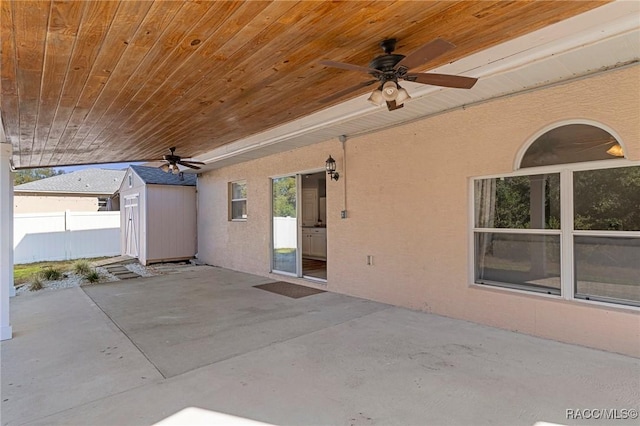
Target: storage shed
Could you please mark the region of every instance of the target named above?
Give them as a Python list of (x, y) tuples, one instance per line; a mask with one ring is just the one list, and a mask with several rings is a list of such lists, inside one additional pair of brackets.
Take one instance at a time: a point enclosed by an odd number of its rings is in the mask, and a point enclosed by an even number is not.
[(196, 175), (181, 173), (177, 175), (164, 172), (158, 168), (133, 165), (128, 168), (120, 188), (121, 236), (121, 254), (138, 258), (142, 265), (166, 261), (186, 260), (195, 256), (197, 244), (196, 233)]

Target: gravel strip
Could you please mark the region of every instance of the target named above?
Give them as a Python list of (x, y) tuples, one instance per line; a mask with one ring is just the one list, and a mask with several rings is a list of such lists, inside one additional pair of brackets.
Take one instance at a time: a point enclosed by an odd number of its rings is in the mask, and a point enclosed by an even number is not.
[(133, 263), (124, 265), (129, 271), (136, 273), (144, 277), (148, 277), (158, 275), (158, 274), (153, 272), (150, 268), (145, 267), (138, 263)]
[[(43, 289), (33, 292), (29, 290), (31, 283), (27, 283), (16, 289), (16, 295), (27, 294), (34, 293), (38, 291), (45, 291), (56, 290), (74, 287), (97, 284), (99, 283), (90, 283), (81, 275), (79, 275), (74, 272), (66, 272), (63, 279), (52, 281), (42, 280)], [(144, 277), (158, 275), (138, 263), (131, 264), (125, 265), (126, 268)], [(101, 276), (100, 283), (120, 281), (116, 276), (110, 273), (103, 267), (96, 267), (94, 268)]]

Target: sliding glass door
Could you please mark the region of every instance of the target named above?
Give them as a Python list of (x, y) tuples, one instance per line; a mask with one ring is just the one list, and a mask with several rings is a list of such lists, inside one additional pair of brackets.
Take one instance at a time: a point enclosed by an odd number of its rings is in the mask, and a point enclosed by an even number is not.
[(298, 255), (297, 192), (297, 177), (294, 175), (272, 179), (272, 207), (273, 237), (272, 271), (298, 276)]

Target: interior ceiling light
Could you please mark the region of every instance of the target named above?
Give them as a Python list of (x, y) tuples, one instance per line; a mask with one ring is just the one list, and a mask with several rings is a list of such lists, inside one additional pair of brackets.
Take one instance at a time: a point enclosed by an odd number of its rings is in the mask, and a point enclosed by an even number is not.
[(606, 151), (607, 154), (618, 157), (624, 157), (624, 153), (622, 148), (620, 144), (616, 143), (610, 148)]

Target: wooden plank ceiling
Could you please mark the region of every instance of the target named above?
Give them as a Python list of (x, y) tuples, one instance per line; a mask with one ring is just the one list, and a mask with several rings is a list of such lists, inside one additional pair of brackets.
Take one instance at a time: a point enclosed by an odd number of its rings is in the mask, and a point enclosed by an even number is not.
[[(177, 146), (177, 154), (194, 157), (220, 146), (328, 107), (318, 100), (370, 78), (365, 74), (324, 67), (317, 63), (324, 59), (365, 65), (381, 52), (379, 42), (388, 37), (398, 38), (397, 53), (407, 53), (440, 36), (458, 47), (424, 66), (425, 71), (602, 5), (604, 1), (457, 1), (437, 2), (353, 1), (341, 2), (323, 1), (235, 2), (209, 1), (54, 1), (1, 1), (1, 113), (6, 135), (14, 150), (13, 162), (17, 168), (158, 159), (172, 146)], [(371, 90), (365, 88), (331, 102), (336, 103)]]

